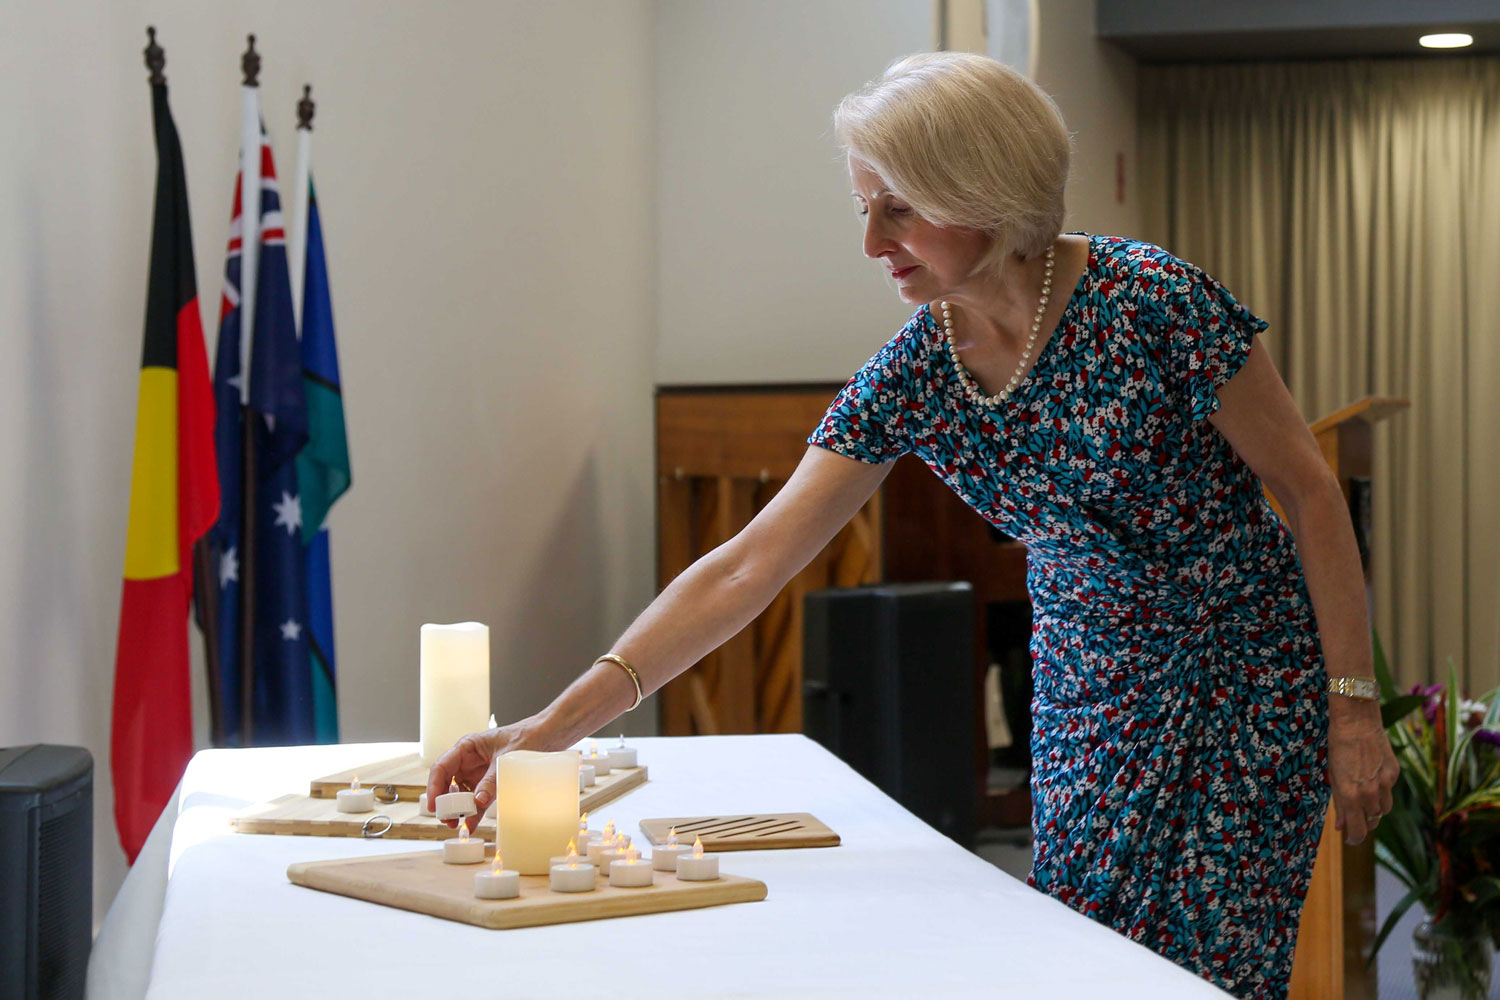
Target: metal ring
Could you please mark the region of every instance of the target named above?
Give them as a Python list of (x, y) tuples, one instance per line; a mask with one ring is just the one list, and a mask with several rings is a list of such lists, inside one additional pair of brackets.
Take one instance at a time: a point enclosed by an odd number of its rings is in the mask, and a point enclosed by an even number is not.
[[(374, 796), (375, 800), (383, 804), (391, 804), (400, 800), (399, 792), (394, 784), (382, 784), (372, 786)], [(389, 796), (390, 797), (382, 797), (382, 791)]]
[[(361, 827), (361, 837), (368, 839), (379, 839), (393, 827), (393, 821), (390, 816), (378, 813), (365, 820)], [(369, 825), (376, 820), (385, 820), (385, 826), (377, 832), (370, 832)]]
[(1382, 818), (1382, 814), (1366, 814), (1364, 818), (1367, 824), (1377, 822)]

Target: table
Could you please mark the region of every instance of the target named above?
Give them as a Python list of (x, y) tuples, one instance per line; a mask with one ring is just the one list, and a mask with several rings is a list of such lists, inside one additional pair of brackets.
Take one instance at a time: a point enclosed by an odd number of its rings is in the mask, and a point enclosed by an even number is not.
[[(726, 853), (723, 870), (760, 879), (770, 887), (765, 902), (508, 931), (489, 931), (291, 885), (284, 874), (291, 862), (411, 851), (424, 845), (395, 841), (232, 834), (225, 821), (238, 808), (305, 787), (316, 776), (417, 750), (416, 743), (203, 751), (194, 757), (170, 806), (105, 920), (90, 966), (90, 1000), (430, 995), (433, 972), (451, 963), (486, 997), (606, 996), (614, 1000), (711, 997), (869, 998), (1106, 996), (1113, 1000), (1226, 997), (1220, 990), (1009, 876), (932, 829), (819, 745), (800, 735), (634, 738), (652, 780), (590, 818), (596, 828), (609, 818), (634, 835), (640, 818), (725, 812), (811, 812), (843, 836), (841, 848)], [(143, 952), (155, 920), (154, 947), (148, 967)]]

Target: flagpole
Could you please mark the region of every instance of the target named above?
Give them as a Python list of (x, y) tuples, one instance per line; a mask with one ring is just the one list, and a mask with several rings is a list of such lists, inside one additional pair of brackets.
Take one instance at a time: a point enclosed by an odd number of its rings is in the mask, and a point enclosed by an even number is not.
[(315, 105), (310, 96), (310, 84), (305, 84), (302, 98), (297, 104), (298, 122), (298, 157), (293, 189), (294, 207), (289, 245), (289, 265), (294, 319), (300, 336), (304, 287), (308, 211), (312, 121)]
[(242, 87), (241, 337), (241, 396), (243, 411), (243, 458), (240, 605), (240, 655), (242, 746), (254, 746), (255, 632), (256, 558), (255, 530), (257, 479), (255, 437), (255, 422), (248, 406), (257, 282), (257, 268), (260, 232), (261, 174), (261, 136), (258, 89), (259, 55), (255, 50), (255, 35), (250, 34), (241, 63), (244, 76)]

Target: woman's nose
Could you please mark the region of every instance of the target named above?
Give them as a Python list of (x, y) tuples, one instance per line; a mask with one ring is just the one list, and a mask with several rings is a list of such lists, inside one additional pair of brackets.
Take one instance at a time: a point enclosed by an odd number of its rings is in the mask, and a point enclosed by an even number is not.
[(866, 257), (874, 259), (879, 257), (884, 253), (893, 250), (894, 246), (884, 233), (878, 220), (872, 214), (867, 217), (864, 233), (863, 250)]

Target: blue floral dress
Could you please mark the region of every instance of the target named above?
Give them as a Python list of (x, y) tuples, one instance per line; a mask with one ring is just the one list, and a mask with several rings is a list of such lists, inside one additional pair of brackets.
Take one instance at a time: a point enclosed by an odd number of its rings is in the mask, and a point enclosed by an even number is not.
[(1007, 400), (992, 408), (964, 393), (936, 319), (926, 305), (845, 385), (808, 441), (857, 460), (878, 464), (912, 452), (983, 517), (1026, 545), (1033, 616), (1033, 863), (1029, 883), (1242, 998), (1281, 998), (1286, 992), (1299, 920), (1327, 804), (1325, 674), (1315, 620), (1290, 533), (1265, 499), (1259, 480), (1207, 418), (1220, 407), (1215, 390), (1239, 370), (1264, 324), (1204, 271), (1146, 242), (1090, 235), (1089, 263), (1032, 370)]

